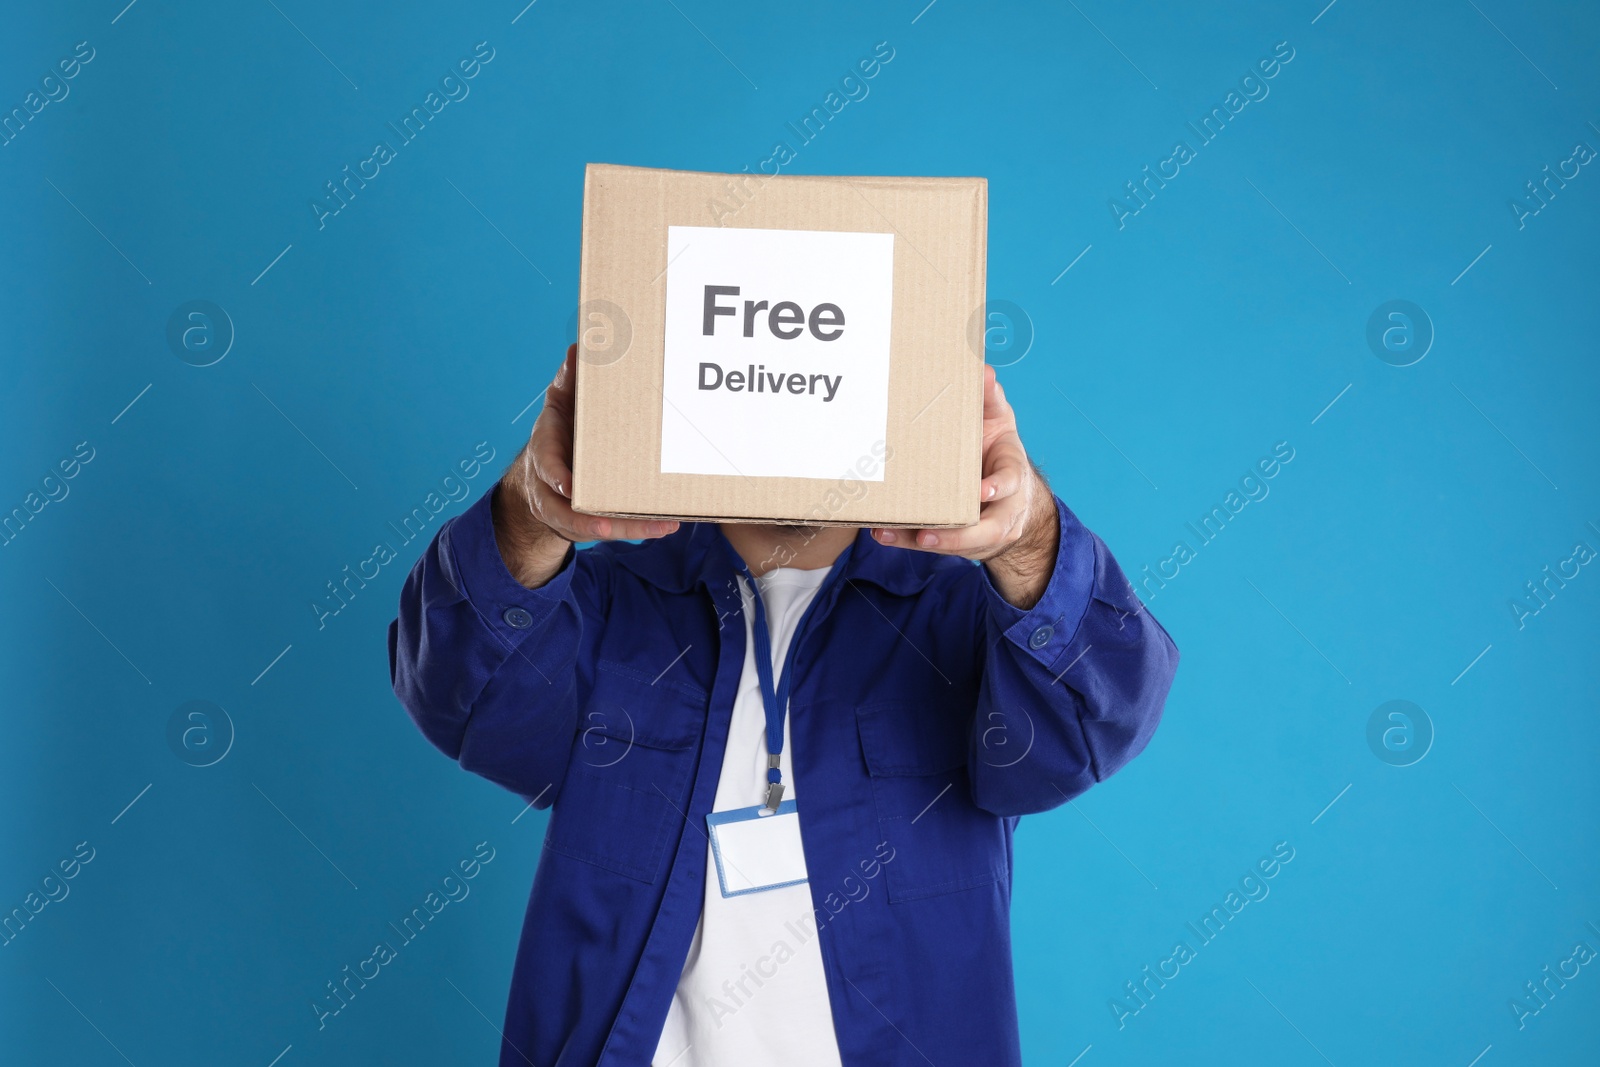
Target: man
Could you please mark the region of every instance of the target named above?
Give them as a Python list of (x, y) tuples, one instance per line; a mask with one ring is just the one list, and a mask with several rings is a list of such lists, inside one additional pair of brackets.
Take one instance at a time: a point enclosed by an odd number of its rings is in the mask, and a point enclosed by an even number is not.
[(501, 1065), (655, 1067), (1020, 1064), (1009, 935), (1013, 832), (1019, 816), (1055, 808), (1111, 774), (1144, 748), (1155, 728), (1179, 658), (1171, 639), (1142, 606), (1110, 553), (1052, 493), (1028, 459), (994, 370), (986, 367), (980, 521), (961, 530), (890, 530), (618, 520), (579, 515), (569, 506), (575, 345), (551, 386), (527, 447), (497, 486), (440, 531), (407, 580), (389, 642), (394, 691), (428, 739), (453, 759), (551, 812), (512, 979)]

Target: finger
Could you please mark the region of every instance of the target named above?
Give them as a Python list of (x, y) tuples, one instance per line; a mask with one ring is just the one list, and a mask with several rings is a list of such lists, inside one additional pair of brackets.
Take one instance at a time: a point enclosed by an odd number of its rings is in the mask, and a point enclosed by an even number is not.
[(673, 520), (628, 519), (589, 515), (573, 511), (562, 501), (558, 503), (572, 515), (572, 528), (580, 539), (605, 540), (641, 540), (664, 536), (677, 530), (680, 524)]
[(535, 478), (527, 477), (523, 482), (529, 508), (535, 518), (568, 539), (581, 540), (588, 538), (583, 528), (587, 519), (573, 511), (569, 502), (551, 486)]
[(986, 503), (1002, 500), (1014, 495), (1025, 485), (1026, 479), (1032, 472), (1018, 439), (1014, 435), (1010, 435), (1015, 445), (1002, 441), (992, 446), (986, 458), (989, 469), (980, 484), (980, 500)]
[(525, 454), (533, 475), (564, 497), (570, 498), (573, 477), (569, 460), (572, 435), (567, 418), (555, 412), (542, 413), (535, 427)]
[(1026, 514), (1030, 494), (1024, 491), (1033, 472), (1020, 450), (1020, 440), (1014, 452), (992, 470), (980, 485), (980, 494), (989, 494), (981, 508), (979, 522), (969, 527), (909, 529), (871, 528), (870, 535), (881, 544), (893, 547), (913, 548), (953, 555), (972, 555), (1009, 543), (1011, 531), (1019, 527)]
[(968, 531), (978, 531), (982, 526), (986, 537), (988, 529), (980, 518), (980, 523), (967, 528), (924, 528), (916, 529), (900, 528), (894, 529), (874, 528), (871, 533), (875, 540), (889, 547), (930, 552), (936, 554), (961, 555), (968, 551)]
[(962, 532), (978, 528), (974, 526), (965, 528), (931, 528), (886, 530), (880, 532), (886, 536), (892, 536), (894, 540), (885, 540), (879, 536), (880, 543), (895, 547), (946, 555), (961, 555)]
[(575, 393), (575, 380), (577, 372), (577, 344), (571, 344), (568, 349), (565, 357), (555, 376), (547, 388), (545, 396), (547, 407), (553, 406), (568, 412), (572, 410)]
[(543, 481), (565, 496), (570, 497), (572, 483), (571, 456), (573, 437), (571, 404), (565, 401), (560, 386), (572, 374), (575, 346), (569, 352), (566, 362), (547, 391), (545, 408), (535, 421), (525, 453), (530, 454), (534, 473)]
[(676, 531), (680, 524), (673, 520), (620, 519), (602, 516), (585, 516), (580, 513), (578, 518), (592, 520), (593, 536), (598, 540), (643, 540), (664, 536)]
[(933, 537), (924, 539), (919, 546), (929, 551), (978, 559), (985, 558), (1013, 542), (1022, 532), (1028, 511), (1027, 494), (1016, 494), (1004, 500), (984, 506), (978, 523), (964, 528), (927, 531)]
[(920, 534), (927, 532), (919, 529), (897, 528), (871, 528), (869, 534), (879, 543), (890, 547), (915, 549), (919, 547), (917, 541)]
[(627, 540), (643, 540), (667, 535), (677, 530), (680, 524), (672, 520), (625, 520), (576, 512), (567, 500), (542, 483), (534, 482), (529, 497), (529, 505), (536, 518), (568, 539), (576, 541)]
[[(1019, 493), (997, 502), (983, 506), (978, 523), (968, 527), (908, 530), (873, 530), (873, 537), (881, 543), (896, 547), (907, 547), (939, 554), (981, 558), (1014, 541), (1021, 531), (1028, 511), (1028, 494)], [(884, 539), (893, 534), (894, 540)]]
[(999, 420), (1008, 420), (1014, 417), (1013, 409), (1006, 399), (1003, 388), (998, 381), (996, 373), (992, 366), (985, 365), (985, 379), (983, 417), (984, 421)]

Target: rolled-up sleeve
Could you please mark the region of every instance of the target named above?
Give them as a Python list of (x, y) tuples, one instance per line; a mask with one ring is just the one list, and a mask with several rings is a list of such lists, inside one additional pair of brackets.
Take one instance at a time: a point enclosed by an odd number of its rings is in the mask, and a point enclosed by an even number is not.
[[(977, 806), (1000, 815), (1021, 815), (1055, 808), (1114, 773), (1146, 747), (1157, 725), (1180, 658), (1174, 642), (1141, 602), (1107, 547), (1057, 498), (1059, 545), (1046, 592), (1032, 608), (1023, 610), (1004, 600), (983, 569), (986, 651), (969, 766)], [(986, 742), (999, 726), (1005, 733), (1008, 759), (996, 759), (996, 746)]]
[(560, 571), (544, 587), (528, 590), (509, 573), (496, 545), (491, 510), (492, 488), (459, 516), (444, 524), (412, 569), (402, 589), (398, 617), (389, 626), (388, 641), (393, 692), (427, 739), (462, 766), (546, 808), (560, 790), (578, 720), (578, 659), (599, 624), (604, 576), (585, 552), (570, 551)]

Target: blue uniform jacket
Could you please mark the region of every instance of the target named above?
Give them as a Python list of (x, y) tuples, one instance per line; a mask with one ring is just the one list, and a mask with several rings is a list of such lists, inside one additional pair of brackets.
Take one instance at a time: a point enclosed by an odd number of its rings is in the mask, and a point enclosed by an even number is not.
[[(803, 799), (804, 854), (837, 1040), (844, 1065), (1020, 1064), (1009, 925), (1013, 832), (1019, 815), (1054, 809), (1114, 772), (1143, 749), (1155, 729), (1179, 659), (1175, 644), (1142, 605), (1105, 545), (1058, 500), (1059, 550), (1044, 597), (1026, 612), (1008, 603), (971, 561), (879, 545), (863, 530), (841, 561), (796, 649), (789, 715), (795, 792)], [(428, 740), (462, 766), (551, 811), (510, 986), (501, 1067), (646, 1067), (655, 1049), (701, 910), (708, 851), (704, 820), (715, 794), (746, 642), (732, 548), (715, 524), (691, 524), (646, 544), (609, 543), (573, 552), (550, 583), (531, 591), (511, 577), (496, 548), (488, 493), (440, 530), (407, 579), (389, 637), (393, 690)]]

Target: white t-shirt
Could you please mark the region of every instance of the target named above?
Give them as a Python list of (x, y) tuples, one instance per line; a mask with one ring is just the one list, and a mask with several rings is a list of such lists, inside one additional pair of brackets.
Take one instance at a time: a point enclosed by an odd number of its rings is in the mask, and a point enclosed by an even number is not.
[[(763, 1067), (833, 1067), (840, 1063), (809, 887), (806, 883), (724, 899), (709, 844), (702, 912), (651, 1067), (732, 1067), (759, 1063)], [(740, 578), (746, 633), (746, 652), (712, 811), (746, 808), (763, 803), (767, 779), (765, 711), (756, 670), (751, 590)], [(797, 625), (829, 572), (827, 567), (809, 570), (777, 568), (757, 579), (770, 632), (776, 679)], [(804, 804), (796, 795), (790, 757), (788, 714), (780, 764), (786, 800), (796, 799), (804, 831)]]

